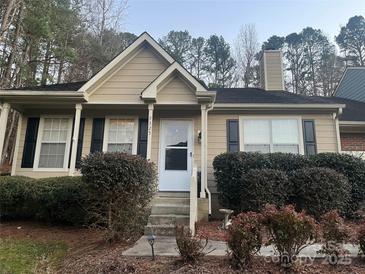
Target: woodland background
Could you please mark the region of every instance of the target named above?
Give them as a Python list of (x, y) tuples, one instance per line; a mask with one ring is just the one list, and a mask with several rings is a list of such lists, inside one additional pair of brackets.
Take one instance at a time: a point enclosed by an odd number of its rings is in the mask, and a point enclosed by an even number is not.
[[(0, 89), (28, 86), (52, 84), (87, 80), (130, 44), (139, 34), (120, 31), (123, 19), (128, 11), (128, 0), (0, 0)], [(352, 16), (339, 30), (334, 42), (325, 35), (323, 30), (307, 27), (300, 31), (283, 37), (273, 34), (264, 44), (259, 44), (254, 24), (242, 25), (234, 42), (230, 45), (220, 34), (213, 34), (208, 37), (192, 37), (187, 30), (173, 30), (158, 39), (162, 46), (179, 62), (195, 76), (203, 81), (210, 87), (259, 87), (259, 74), (258, 63), (261, 51), (265, 49), (279, 49), (283, 50), (286, 89), (297, 94), (331, 96), (346, 66), (365, 66), (365, 20), (363, 16)], [(12, 110), (9, 119), (2, 162), (6, 165), (12, 162), (17, 119), (16, 111)]]

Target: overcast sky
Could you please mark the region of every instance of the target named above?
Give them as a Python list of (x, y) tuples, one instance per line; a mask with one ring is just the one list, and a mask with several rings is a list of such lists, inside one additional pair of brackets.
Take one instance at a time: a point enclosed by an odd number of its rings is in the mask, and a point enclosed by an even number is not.
[(191, 35), (207, 37), (212, 34), (222, 35), (228, 42), (233, 43), (241, 25), (255, 23), (260, 43), (272, 35), (285, 35), (299, 31), (305, 27), (309, 26), (322, 29), (331, 40), (337, 35), (341, 26), (345, 25), (350, 17), (356, 15), (365, 15), (365, 0), (240, 0), (128, 0), (127, 18), (123, 22), (123, 30), (139, 34), (146, 31), (156, 38), (164, 36), (171, 30), (188, 30)]

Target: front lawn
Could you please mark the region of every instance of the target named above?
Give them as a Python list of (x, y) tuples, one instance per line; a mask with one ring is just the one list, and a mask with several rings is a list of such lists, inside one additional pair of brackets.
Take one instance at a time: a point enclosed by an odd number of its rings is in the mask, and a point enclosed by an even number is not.
[(7, 238), (5, 239), (0, 239), (0, 265), (1, 273), (37, 273), (52, 273), (57, 267), (64, 256), (67, 253), (68, 247), (64, 242), (48, 242), (44, 243), (36, 240), (24, 239)]

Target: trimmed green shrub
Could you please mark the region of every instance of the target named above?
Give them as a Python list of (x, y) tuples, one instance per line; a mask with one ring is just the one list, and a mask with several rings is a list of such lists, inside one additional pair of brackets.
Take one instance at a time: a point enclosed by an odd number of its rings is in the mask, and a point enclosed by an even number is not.
[(325, 213), (331, 210), (337, 209), (341, 212), (343, 212), (350, 198), (351, 187), (348, 182), (345, 176), (329, 168), (307, 168), (294, 171), (290, 174), (290, 197), (289, 199), (291, 203), (295, 204), (298, 210), (306, 210), (311, 215), (318, 218)]
[(90, 194), (92, 206), (90, 212), (93, 218), (92, 221), (95, 225), (102, 227), (107, 227), (107, 239), (110, 240), (126, 239), (132, 236), (138, 236), (142, 233), (148, 214), (150, 202), (157, 189), (157, 176), (154, 164), (139, 156), (124, 154), (126, 153), (97, 153), (89, 155), (82, 159), (81, 166), (84, 181)]
[(18, 176), (0, 176), (0, 217), (3, 219), (14, 219), (33, 218), (37, 210), (37, 204), (36, 199), (38, 195), (37, 190), (34, 179), (28, 177)]
[(261, 233), (262, 223), (262, 216), (260, 213), (250, 212), (242, 213), (233, 218), (231, 224), (228, 228), (227, 235), (227, 244), (230, 250), (230, 256), (231, 262), (234, 267), (243, 268), (247, 266), (251, 261), (252, 257), (259, 252), (262, 245), (262, 237)]
[(263, 222), (268, 232), (269, 240), (268, 244), (273, 244), (276, 250), (279, 254), (281, 264), (285, 267), (293, 267), (293, 262), (300, 252), (300, 251), (317, 240), (317, 226), (314, 219), (303, 212), (296, 212), (293, 205), (289, 205), (281, 209), (277, 209), (274, 205), (267, 205), (263, 212)]
[(305, 156), (300, 154), (286, 153), (268, 153), (270, 154), (265, 154), (265, 158), (266, 157), (269, 164), (268, 163), (270, 169), (275, 169), (283, 171), (287, 173), (289, 173), (294, 170), (309, 167), (313, 166), (312, 165), (309, 159)]
[(219, 201), (223, 206), (234, 210), (238, 212), (240, 209), (241, 191), (243, 187), (241, 179), (243, 174), (252, 169), (260, 169), (269, 167), (269, 163), (266, 156), (260, 153), (254, 153), (237, 152), (233, 153), (224, 153), (216, 156), (213, 162), (214, 173), (217, 183), (217, 190), (219, 194)]
[(365, 161), (360, 158), (345, 154), (331, 153), (321, 153), (309, 157), (312, 167), (323, 167), (330, 168), (346, 176), (351, 186), (351, 201), (346, 209), (346, 214), (349, 216), (354, 215), (355, 212), (365, 206)]
[(59, 223), (73, 225), (81, 225), (87, 223), (87, 218), (88, 196), (86, 185), (83, 181), (81, 176), (77, 176), (73, 177), (69, 176), (57, 177), (38, 179), (36, 185), (38, 192), (37, 201), (40, 206), (35, 216), (40, 220), (52, 223)]
[(269, 169), (253, 169), (243, 174), (240, 181), (241, 188), (240, 211), (259, 211), (267, 204), (284, 205), (287, 199), (288, 178), (284, 172), (279, 170)]

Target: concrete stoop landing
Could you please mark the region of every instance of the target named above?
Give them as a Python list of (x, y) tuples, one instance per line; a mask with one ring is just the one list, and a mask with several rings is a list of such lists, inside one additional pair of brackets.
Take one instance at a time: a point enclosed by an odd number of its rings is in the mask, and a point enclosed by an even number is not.
[(147, 226), (145, 228), (145, 235), (150, 235), (152, 234), (160, 236), (175, 236), (175, 225), (189, 225), (190, 203), (190, 197), (188, 192), (159, 192), (153, 200), (152, 203), (151, 215), (149, 217)]

